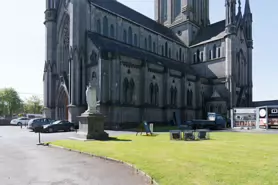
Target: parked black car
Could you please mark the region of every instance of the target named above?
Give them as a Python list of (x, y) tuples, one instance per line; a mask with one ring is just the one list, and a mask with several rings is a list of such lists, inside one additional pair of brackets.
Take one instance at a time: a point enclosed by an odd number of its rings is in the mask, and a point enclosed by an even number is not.
[(60, 131), (74, 131), (78, 129), (80, 127), (77, 124), (70, 122), (66, 120), (58, 120), (60, 121), (56, 121), (50, 124), (42, 126), (41, 130), (43, 131), (41, 132), (48, 132), (50, 133)]
[(36, 119), (32, 119), (28, 122), (28, 126), (27, 128), (32, 130), (34, 131), (39, 127), (44, 126), (42, 125), (47, 125), (52, 123), (56, 121), (55, 120), (47, 118), (34, 118)]

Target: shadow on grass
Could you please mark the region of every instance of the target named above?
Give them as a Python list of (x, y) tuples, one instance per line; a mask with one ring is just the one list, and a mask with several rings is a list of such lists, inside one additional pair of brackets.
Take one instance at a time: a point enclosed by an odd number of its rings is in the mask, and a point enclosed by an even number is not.
[(109, 137), (109, 139), (105, 141), (121, 141), (126, 142), (131, 141), (133, 140), (127, 139), (120, 139), (116, 137)]
[(155, 137), (159, 135), (160, 134), (154, 134), (150, 135), (142, 134), (143, 135), (138, 134), (137, 136), (141, 136), (150, 137)]

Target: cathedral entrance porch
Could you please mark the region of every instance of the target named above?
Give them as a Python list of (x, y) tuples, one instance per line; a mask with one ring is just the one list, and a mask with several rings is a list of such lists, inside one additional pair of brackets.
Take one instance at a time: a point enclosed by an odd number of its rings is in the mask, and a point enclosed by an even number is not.
[(57, 120), (68, 120), (68, 111), (69, 99), (69, 95), (65, 86), (63, 85), (61, 85), (59, 91), (57, 98), (56, 105), (56, 116), (55, 116)]

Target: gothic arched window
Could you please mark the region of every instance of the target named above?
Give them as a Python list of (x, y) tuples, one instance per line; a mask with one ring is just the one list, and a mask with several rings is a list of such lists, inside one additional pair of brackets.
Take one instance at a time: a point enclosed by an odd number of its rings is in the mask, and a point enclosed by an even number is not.
[(150, 104), (153, 104), (154, 98), (153, 100), (154, 87), (152, 82), (149, 87), (149, 92), (150, 100)]
[(200, 55), (200, 61), (203, 62), (204, 60), (203, 52), (201, 52)]
[(195, 16), (195, 13), (197, 13), (196, 8), (196, 1), (193, 0), (192, 5), (192, 10)]
[(200, 50), (198, 49), (196, 53), (197, 62), (200, 62)]
[(132, 32), (132, 28), (130, 26), (128, 29), (128, 43), (131, 44), (132, 44), (132, 34), (133, 36)]
[(222, 57), (221, 56), (221, 50), (220, 46), (217, 50), (218, 58)]
[(134, 45), (137, 46), (138, 46), (137, 41), (137, 34), (134, 34)]
[(135, 80), (131, 79), (129, 85), (129, 102), (133, 103), (134, 98), (135, 86), (134, 81)]
[(159, 105), (159, 88), (157, 84), (155, 84), (154, 93), (154, 101), (155, 105)]
[(218, 108), (218, 113), (220, 113), (221, 115), (222, 111), (222, 105), (219, 105)]
[(146, 49), (148, 49), (147, 46), (147, 38), (145, 38), (144, 43), (144, 49), (148, 50)]
[(190, 106), (191, 106), (190, 99), (190, 90), (187, 90), (187, 105)]
[(182, 59), (184, 62), (185, 60), (185, 56), (183, 52)]
[(63, 41), (61, 47), (61, 62), (59, 68), (60, 68), (59, 71), (62, 72), (67, 72), (65, 73), (69, 74), (70, 68), (70, 64), (69, 60), (70, 56), (69, 46), (70, 42), (70, 28), (69, 30), (70, 23), (70, 19), (69, 15), (66, 15), (64, 22), (63, 33)]
[(170, 92), (170, 104), (173, 105), (174, 103), (174, 89), (175, 88), (171, 87)]
[(209, 111), (212, 112), (213, 112), (213, 105), (210, 105), (209, 107)]
[(168, 57), (168, 44), (169, 43), (165, 42), (165, 56)]
[(151, 52), (152, 50), (152, 39), (150, 34), (148, 37), (148, 48)]
[(202, 92), (201, 95), (201, 104), (203, 108), (205, 104), (205, 99), (204, 92)]
[(213, 47), (213, 59), (216, 58), (217, 48), (215, 44)]
[(213, 51), (209, 50), (209, 60), (213, 59), (212, 58), (212, 52)]
[(192, 90), (187, 90), (187, 102), (188, 106), (192, 106), (193, 104), (193, 94)]
[(114, 38), (115, 37), (115, 33), (114, 26), (112, 23), (110, 26), (110, 37)]
[(97, 21), (96, 28), (96, 32), (100, 34), (101, 34), (101, 22), (99, 18)]
[(161, 11), (162, 21), (166, 21), (167, 19), (167, 0), (161, 0)]
[(104, 36), (108, 36), (109, 31), (108, 28), (108, 20), (106, 16), (104, 16), (103, 19), (103, 34)]
[(123, 99), (124, 97), (124, 103), (127, 103), (128, 101), (128, 95), (129, 83), (127, 78), (125, 78), (123, 84), (123, 97), (124, 95)]
[(173, 96), (173, 105), (177, 105), (177, 88), (175, 86), (173, 93), (174, 93)]
[(156, 52), (156, 44), (157, 43), (153, 42), (153, 52)]
[(123, 40), (126, 44), (127, 40), (127, 33), (125, 29), (123, 32)]
[(172, 1), (174, 2), (173, 10), (174, 9), (173, 11), (173, 15), (175, 19), (180, 13), (181, 11), (181, 0), (176, 0)]
[(182, 51), (181, 47), (179, 50), (179, 59), (181, 62), (182, 58), (181, 56), (183, 55), (181, 55)]
[(196, 63), (197, 59), (197, 55), (198, 54), (194, 53), (193, 58), (193, 63)]
[(191, 106), (193, 106), (193, 93), (191, 89), (190, 91), (190, 96)]

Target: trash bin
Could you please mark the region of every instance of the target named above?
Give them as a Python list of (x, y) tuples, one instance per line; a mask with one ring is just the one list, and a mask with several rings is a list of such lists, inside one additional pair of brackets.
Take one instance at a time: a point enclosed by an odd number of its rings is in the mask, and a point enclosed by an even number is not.
[(150, 123), (149, 128), (150, 126), (150, 130), (153, 134), (153, 125), (154, 127), (153, 123)]

